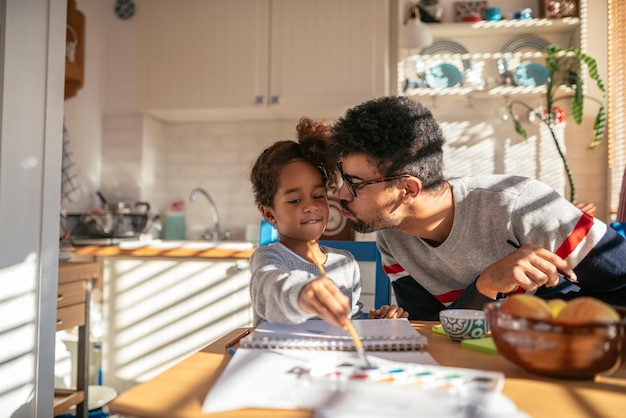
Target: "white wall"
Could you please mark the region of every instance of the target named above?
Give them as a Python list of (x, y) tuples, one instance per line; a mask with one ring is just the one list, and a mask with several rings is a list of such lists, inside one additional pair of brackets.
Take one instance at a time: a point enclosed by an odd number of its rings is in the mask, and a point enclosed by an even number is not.
[[(196, 185), (205, 188), (217, 203), (224, 227), (234, 231), (240, 239), (246, 224), (258, 222), (259, 217), (253, 202), (247, 177), (253, 160), (262, 149), (277, 140), (293, 138), (297, 120), (213, 122), (165, 124), (145, 117), (137, 113), (137, 43), (140, 7), (133, 18), (121, 21), (113, 13), (114, 0), (78, 0), (78, 8), (85, 13), (87, 22), (86, 77), (85, 87), (65, 105), (66, 119), (80, 171), (79, 178), (84, 192), (81, 200), (70, 207), (70, 211), (84, 211), (100, 204), (94, 192), (100, 189), (110, 201), (148, 200), (162, 213), (173, 200), (186, 199)], [(537, 172), (532, 166), (519, 171), (519, 160), (527, 151), (511, 126), (501, 124), (501, 101), (477, 103), (470, 109), (462, 99), (455, 106), (445, 106), (445, 99), (434, 104), (433, 111), (450, 135), (449, 146), (459, 149), (459, 142), (468, 138), (477, 139), (476, 130), (487, 124), (493, 132), (481, 132), (486, 142), (456, 153), (446, 151), (446, 174), (452, 175), (503, 172), (530, 175)], [(590, 139), (579, 134), (566, 135), (566, 144), (578, 191), (578, 201), (594, 201), (599, 206), (598, 217), (605, 218), (607, 195), (605, 189), (597, 185), (606, 183), (606, 144), (591, 152), (585, 148)], [(588, 11), (593, 30), (589, 35), (589, 48), (598, 60), (600, 68), (606, 68), (606, 9), (598, 8)], [(200, 229), (210, 224), (208, 205), (201, 200), (195, 203), (187, 203), (187, 219), (188, 231), (194, 238)], [(504, 142), (508, 143), (507, 165), (494, 159), (490, 166), (481, 165), (481, 147), (488, 147), (495, 154)], [(538, 1), (517, 0), (489, 2), (501, 6), (505, 15), (523, 7), (530, 7), (538, 14)], [(457, 133), (459, 114), (464, 114), (469, 131)], [(585, 121), (585, 125), (574, 132), (590, 132), (591, 121)], [(452, 14), (452, 0), (439, 1)], [(564, 182), (555, 179), (556, 189)], [(555, 158), (553, 166), (560, 166), (560, 160)], [(463, 167), (469, 168), (464, 173), (458, 170)], [(467, 158), (474, 158), (473, 163), (467, 163)]]
[(102, 126), (102, 117), (105, 98), (106, 76), (110, 68), (116, 68), (116, 65), (107, 65), (106, 55), (105, 28), (106, 19), (100, 18), (109, 15), (113, 15), (113, 1), (87, 0), (76, 0), (77, 9), (85, 15), (85, 79), (83, 87), (79, 90), (77, 95), (66, 100), (64, 106), (65, 122), (70, 141), (70, 149), (73, 154), (77, 169), (78, 185), (81, 193), (78, 200), (63, 208), (69, 212), (83, 212), (99, 203), (95, 191), (100, 188), (101, 168)]

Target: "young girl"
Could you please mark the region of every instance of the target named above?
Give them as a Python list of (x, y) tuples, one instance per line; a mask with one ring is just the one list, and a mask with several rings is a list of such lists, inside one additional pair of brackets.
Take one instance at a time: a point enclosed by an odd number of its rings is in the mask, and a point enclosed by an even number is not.
[[(359, 267), (352, 254), (346, 251), (319, 245), (319, 239), (327, 225), (329, 213), (327, 194), (328, 189), (337, 190), (337, 172), (330, 151), (330, 124), (302, 118), (297, 127), (298, 141), (279, 141), (268, 148), (259, 156), (252, 169), (251, 180), (256, 204), (263, 217), (277, 229), (279, 241), (256, 249), (250, 258), (251, 276), (251, 297), (256, 319), (264, 319), (274, 322), (299, 323), (314, 316), (343, 327), (347, 319), (363, 317), (360, 300), (361, 286)], [(408, 313), (395, 305), (385, 306), (370, 312), (369, 318), (389, 318), (408, 317)], [(320, 260), (329, 277), (321, 277), (314, 260)], [(314, 245), (309, 249), (309, 242)]]

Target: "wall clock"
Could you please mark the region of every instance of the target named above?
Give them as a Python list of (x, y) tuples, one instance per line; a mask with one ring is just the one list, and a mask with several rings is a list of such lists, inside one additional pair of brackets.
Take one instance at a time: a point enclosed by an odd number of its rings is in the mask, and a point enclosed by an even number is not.
[(129, 19), (134, 15), (135, 9), (135, 3), (131, 0), (116, 0), (114, 10), (117, 16), (121, 19), (125, 20)]
[(334, 198), (329, 198), (329, 217), (326, 229), (320, 239), (325, 240), (354, 240), (354, 232), (348, 224), (347, 220), (341, 215), (341, 207), (338, 199)]

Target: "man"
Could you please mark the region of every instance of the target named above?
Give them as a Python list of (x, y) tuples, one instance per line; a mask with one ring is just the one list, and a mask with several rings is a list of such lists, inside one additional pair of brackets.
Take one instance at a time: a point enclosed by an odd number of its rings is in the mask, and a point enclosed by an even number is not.
[(385, 97), (366, 102), (350, 110), (334, 126), (333, 144), (340, 159), (339, 166), (344, 182), (339, 192), (344, 215), (356, 231), (365, 233), (377, 231), (377, 244), (382, 256), (384, 268), (391, 280), (399, 306), (410, 313), (410, 319), (437, 320), (440, 310), (450, 308), (482, 309), (485, 304), (515, 292), (531, 292), (541, 297), (569, 299), (583, 295), (596, 297), (614, 305), (626, 306), (626, 241), (602, 222), (583, 212), (546, 185), (538, 181), (518, 176), (494, 175), (444, 179), (442, 168), (443, 133), (429, 110), (417, 102), (405, 97)]

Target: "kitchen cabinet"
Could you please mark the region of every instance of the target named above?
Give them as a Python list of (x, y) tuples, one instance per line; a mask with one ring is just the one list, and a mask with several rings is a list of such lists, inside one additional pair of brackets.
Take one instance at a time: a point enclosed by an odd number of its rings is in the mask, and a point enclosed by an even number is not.
[(378, 0), (208, 0), (149, 0), (141, 2), (140, 57), (140, 109), (162, 120), (266, 118), (280, 116), (300, 117), (305, 114), (314, 117), (320, 113), (338, 117), (345, 109), (372, 97), (385, 94), (388, 89), (388, 2)]
[(68, 0), (67, 9), (66, 51), (65, 68), (65, 89), (64, 98), (67, 99), (75, 96), (80, 88), (82, 88), (84, 81), (84, 57), (85, 35), (85, 18), (83, 13), (76, 9), (76, 0)]
[(56, 330), (61, 331), (78, 326), (78, 354), (76, 389), (55, 389), (54, 398), (54, 416), (58, 415), (76, 405), (76, 416), (80, 418), (88, 416), (88, 409), (87, 405), (89, 377), (89, 305), (92, 282), (96, 278), (98, 269), (97, 263), (62, 263), (59, 267), (58, 280), (57, 313), (57, 323)]
[[(445, 49), (434, 54), (421, 54), (417, 51), (409, 51), (405, 50), (399, 65), (398, 82), (398, 91), (407, 96), (453, 96), (492, 97), (516, 95), (533, 95), (545, 93), (545, 86), (530, 87), (526, 86), (503, 85), (497, 69), (499, 60), (535, 61), (542, 64), (543, 56), (539, 49), (533, 48), (533, 37), (539, 37), (549, 43), (554, 43), (566, 46), (580, 47), (580, 18), (564, 18), (562, 19), (542, 19), (487, 21), (472, 23), (446, 23), (429, 25), (435, 43), (450, 43), (468, 51), (460, 54), (455, 52), (453, 46), (447, 54)], [(425, 71), (429, 70), (430, 66), (445, 62), (458, 64), (462, 60), (475, 68), (480, 67), (477, 73), (484, 84), (479, 89), (469, 84), (465, 78), (459, 86), (438, 89), (426, 87), (407, 88), (406, 81), (415, 78), (415, 62), (425, 63)], [(517, 51), (502, 50), (508, 44)], [(460, 69), (466, 78), (468, 67)]]
[(153, 377), (226, 333), (234, 328), (252, 326), (253, 316), (249, 293), (250, 272), (247, 259), (227, 258), (153, 257), (120, 257), (101, 257), (103, 280), (103, 313), (105, 332), (102, 348), (102, 366), (103, 384), (122, 391)]

